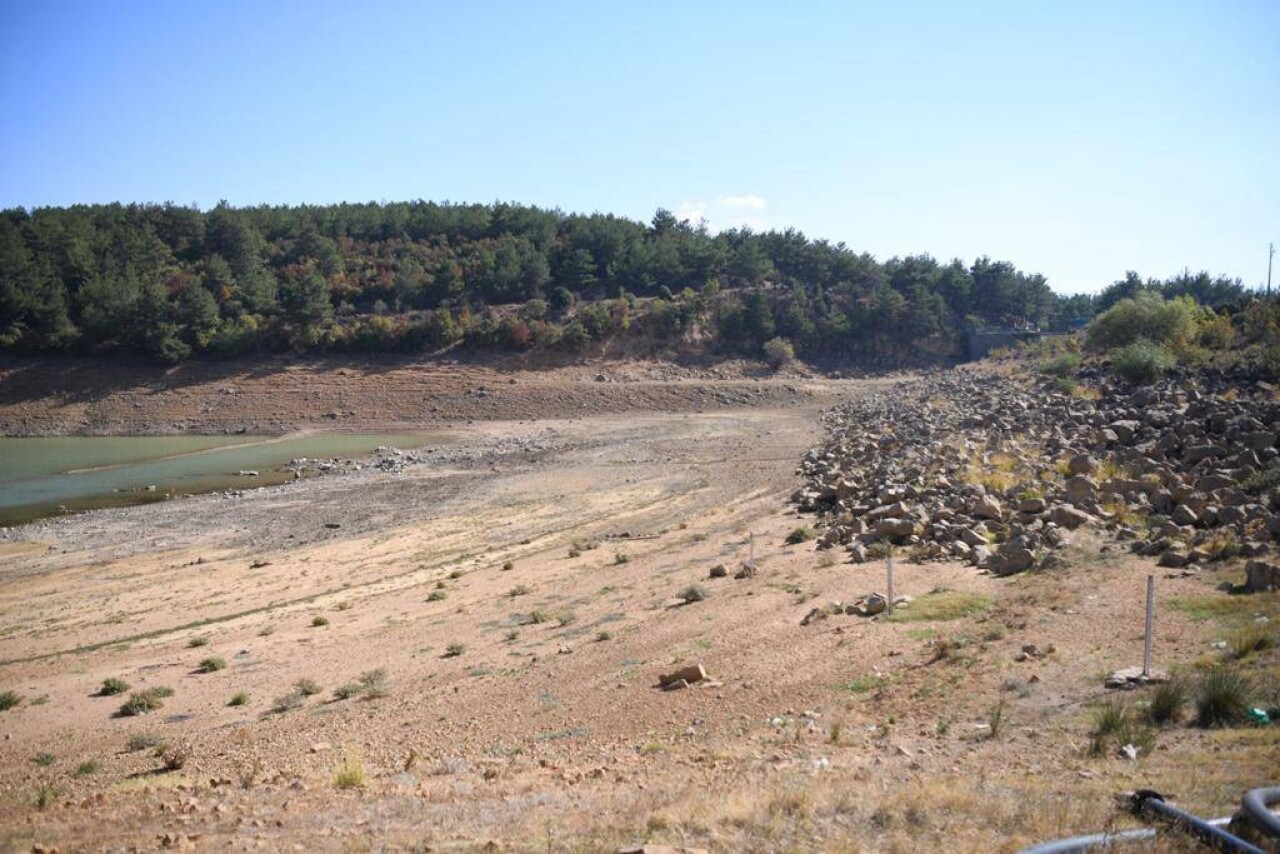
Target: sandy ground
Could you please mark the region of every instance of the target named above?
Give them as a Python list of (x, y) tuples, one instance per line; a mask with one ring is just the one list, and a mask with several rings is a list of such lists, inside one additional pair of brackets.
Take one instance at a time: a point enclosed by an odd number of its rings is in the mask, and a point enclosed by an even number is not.
[[(594, 372), (510, 376), (509, 388), (543, 387), (507, 411), (474, 394), (436, 419), (457, 431), (449, 453), (400, 473), (363, 472), (230, 496), (212, 495), (53, 520), (11, 531), (0, 545), (0, 686), (25, 700), (0, 716), (0, 844), (9, 850), (189, 847), (282, 850), (610, 850), (644, 841), (721, 850), (1011, 850), (1044, 838), (1120, 825), (1109, 796), (1142, 786), (1175, 792), (1186, 807), (1221, 815), (1280, 765), (1275, 737), (1267, 731), (1164, 730), (1149, 757), (1087, 756), (1091, 711), (1106, 671), (1140, 662), (1143, 590), (1151, 566), (1081, 534), (1067, 571), (999, 580), (958, 565), (898, 566), (897, 591), (920, 597), (942, 589), (985, 597), (989, 606), (952, 620), (893, 621), (840, 616), (801, 626), (812, 607), (883, 589), (883, 564), (849, 565), (808, 545), (783, 544), (801, 520), (786, 505), (800, 455), (817, 441), (820, 408), (870, 382), (643, 377), (596, 383)], [(244, 416), (145, 402), (128, 422), (109, 414), (143, 398), (138, 385), (123, 382), (58, 413), (55, 398), (9, 392), (0, 419), (63, 433), (79, 417), (120, 430), (162, 423), (243, 426)], [(1202, 660), (1221, 627), (1163, 607), (1155, 632), (1158, 663), (1169, 666)], [(116, 717), (123, 698), (94, 696), (106, 677), (175, 690), (151, 715)], [(342, 381), (333, 366), (257, 382), (297, 388), (292, 401), (320, 394), (305, 379), (323, 373), (349, 396), (390, 401), (389, 385)], [(1161, 600), (1210, 596), (1234, 565), (1206, 577), (1159, 578)], [(332, 691), (374, 669), (386, 670), (385, 696), (336, 700)], [(186, 751), (184, 767), (169, 771), (153, 750), (127, 750), (129, 739), (145, 732)], [(713, 680), (678, 692), (658, 689), (660, 673), (701, 662)], [(323, 689), (288, 712), (272, 709), (303, 678)], [(359, 426), (414, 423), (400, 401)], [(731, 578), (753, 551), (760, 572), (752, 579)], [(342, 768), (363, 770), (361, 785), (337, 787)], [(682, 605), (678, 595), (693, 584), (708, 598)], [(225, 659), (225, 670), (195, 672), (208, 657)], [(271, 424), (312, 424), (312, 410)], [(218, 379), (182, 386), (217, 395)], [(708, 579), (714, 564), (726, 563), (730, 578)], [(397, 367), (402, 379), (438, 368)], [(501, 389), (487, 367), (478, 385)]]

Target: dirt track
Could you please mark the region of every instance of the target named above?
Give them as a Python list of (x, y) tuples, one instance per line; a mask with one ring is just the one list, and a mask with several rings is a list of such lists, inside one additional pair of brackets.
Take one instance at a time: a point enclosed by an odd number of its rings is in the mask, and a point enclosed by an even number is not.
[[(40, 842), (72, 849), (161, 844), (279, 848), (472, 850), (494, 840), (505, 850), (606, 850), (645, 839), (728, 850), (909, 849), (950, 839), (962, 849), (1010, 849), (1043, 836), (1097, 828), (1110, 819), (1110, 792), (1140, 784), (1175, 789), (1192, 807), (1219, 811), (1257, 777), (1258, 745), (1184, 730), (1140, 763), (1084, 757), (1088, 702), (1100, 695), (1098, 675), (1139, 655), (1144, 566), (1080, 541), (1070, 573), (998, 580), (957, 565), (901, 566), (897, 589), (917, 597), (941, 587), (991, 598), (990, 609), (953, 621), (895, 623), (842, 617), (800, 626), (812, 606), (882, 588), (883, 565), (850, 566), (783, 539), (801, 521), (786, 507), (799, 455), (817, 440), (817, 412), (836, 395), (867, 393), (870, 383), (791, 380), (646, 379), (619, 371), (621, 382), (595, 383), (594, 374), (509, 377), (530, 394), (522, 418), (460, 426), (455, 455), (396, 474), (365, 472), (228, 497), (208, 496), (66, 518), (23, 529), (0, 552), (0, 689), (17, 690), (28, 702), (0, 715), (0, 839), (16, 851)], [(135, 383), (55, 412), (47, 397), (5, 406), (2, 417), (61, 430), (78, 418), (123, 429), (177, 422), (168, 403), (139, 407), (131, 420), (112, 414), (144, 398)], [(162, 710), (143, 717), (112, 717), (122, 698), (91, 697), (105, 677), (175, 689)], [(1158, 624), (1161, 660), (1190, 660), (1205, 650), (1206, 629), (1171, 611)], [(189, 762), (168, 774), (150, 751), (125, 752), (128, 737), (146, 731), (189, 748)], [(671, 693), (655, 688), (659, 673), (690, 662), (703, 662), (716, 683)], [(385, 698), (332, 700), (333, 689), (376, 667), (388, 672)], [(295, 710), (276, 714), (271, 705), (303, 677), (325, 689)], [(443, 423), (475, 418), (502, 399), (498, 391), (439, 414)], [(753, 547), (761, 571), (754, 579), (707, 579), (716, 562), (736, 571)], [(334, 774), (345, 759), (364, 766), (364, 786), (338, 791)], [(291, 402), (327, 396), (308, 380), (273, 378), (274, 395), (296, 380)], [(964, 654), (936, 661), (936, 639), (965, 637)], [(1162, 592), (1207, 593), (1201, 579), (1168, 579)], [(985, 738), (998, 701), (1009, 715), (999, 739)], [(1027, 642), (1056, 651), (1027, 663), (1013, 660)], [(38, 811), (31, 802), (41, 785), (57, 788), (53, 806)], [(707, 590), (707, 600), (681, 606), (677, 594), (692, 584)], [(1216, 749), (1213, 767), (1189, 765), (1191, 750)], [(397, 400), (370, 417), (409, 422)], [(207, 657), (224, 657), (226, 669), (199, 675), (194, 668)], [(203, 401), (222, 379), (187, 385)], [(499, 388), (489, 374), (449, 382)], [(239, 424), (242, 417), (219, 407), (216, 423)], [(768, 390), (793, 385), (783, 408)], [(390, 401), (390, 383), (363, 393)], [(239, 690), (250, 696), (246, 706), (226, 705)]]
[(108, 435), (223, 432), (282, 433), (304, 428), (376, 431), (410, 424), (429, 427), (475, 421), (581, 417), (612, 413), (705, 412), (736, 408), (803, 405), (822, 398), (821, 386), (798, 374), (776, 375), (748, 363), (727, 363), (707, 368), (679, 367), (665, 363), (617, 363), (530, 371), (513, 362), (416, 361), (407, 359), (192, 363), (164, 370), (148, 364), (69, 359), (32, 362), (0, 361), (0, 435), (17, 436), (85, 434)]

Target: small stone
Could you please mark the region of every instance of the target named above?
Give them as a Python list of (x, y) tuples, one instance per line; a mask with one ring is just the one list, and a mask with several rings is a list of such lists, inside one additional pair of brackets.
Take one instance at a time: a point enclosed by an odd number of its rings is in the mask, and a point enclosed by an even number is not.
[(1149, 674), (1144, 676), (1142, 668), (1136, 666), (1119, 670), (1112, 673), (1105, 679), (1105, 687), (1115, 689), (1129, 689), (1138, 687), (1142, 685), (1169, 682), (1168, 674), (1159, 670), (1152, 669)]
[[(677, 687), (682, 687), (706, 680), (708, 676), (702, 664), (694, 664), (682, 668), (672, 673), (659, 676), (659, 682), (662, 687), (670, 689)], [(686, 685), (676, 686), (677, 682), (684, 682)]]

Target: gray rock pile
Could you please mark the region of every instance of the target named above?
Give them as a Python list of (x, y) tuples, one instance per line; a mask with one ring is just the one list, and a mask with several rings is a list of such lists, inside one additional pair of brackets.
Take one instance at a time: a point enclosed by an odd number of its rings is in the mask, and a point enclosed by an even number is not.
[(964, 370), (937, 373), (836, 407), (823, 417), (831, 441), (806, 453), (799, 470), (807, 483), (791, 497), (802, 511), (819, 513), (826, 525), (818, 548), (846, 547), (855, 563), (884, 555), (888, 544), (904, 547), (912, 560), (963, 560), (1001, 575), (1052, 564), (1069, 531), (1088, 525), (1105, 527), (1139, 553), (1156, 557), (1163, 566), (1178, 567), (1236, 556), (1267, 557), (1280, 536), (1280, 407), (1275, 388), (1264, 382), (1232, 381), (1206, 375), (1169, 380), (1158, 386), (1134, 388), (1103, 379), (1072, 395), (1048, 381), (1027, 382)]

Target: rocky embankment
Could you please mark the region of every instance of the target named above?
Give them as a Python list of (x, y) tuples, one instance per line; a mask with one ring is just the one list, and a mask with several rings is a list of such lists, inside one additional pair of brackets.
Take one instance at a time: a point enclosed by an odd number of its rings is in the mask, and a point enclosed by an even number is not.
[(1251, 559), (1247, 566), (1250, 589), (1280, 586), (1280, 567), (1268, 560), (1280, 533), (1280, 400), (1275, 387), (1265, 382), (1241, 382), (1201, 375), (1168, 380), (1157, 386), (1136, 388), (1095, 376), (1069, 394), (1051, 380), (1023, 381), (967, 369), (934, 374), (836, 407), (824, 416), (831, 441), (807, 453), (800, 468), (808, 483), (792, 496), (802, 511), (819, 513), (825, 526), (818, 548), (846, 547), (855, 563), (883, 555), (889, 544), (903, 547), (914, 560), (963, 560), (1000, 575), (1056, 565), (1068, 531), (1090, 525), (1102, 528), (1167, 567), (1188, 567), (1239, 556)]

